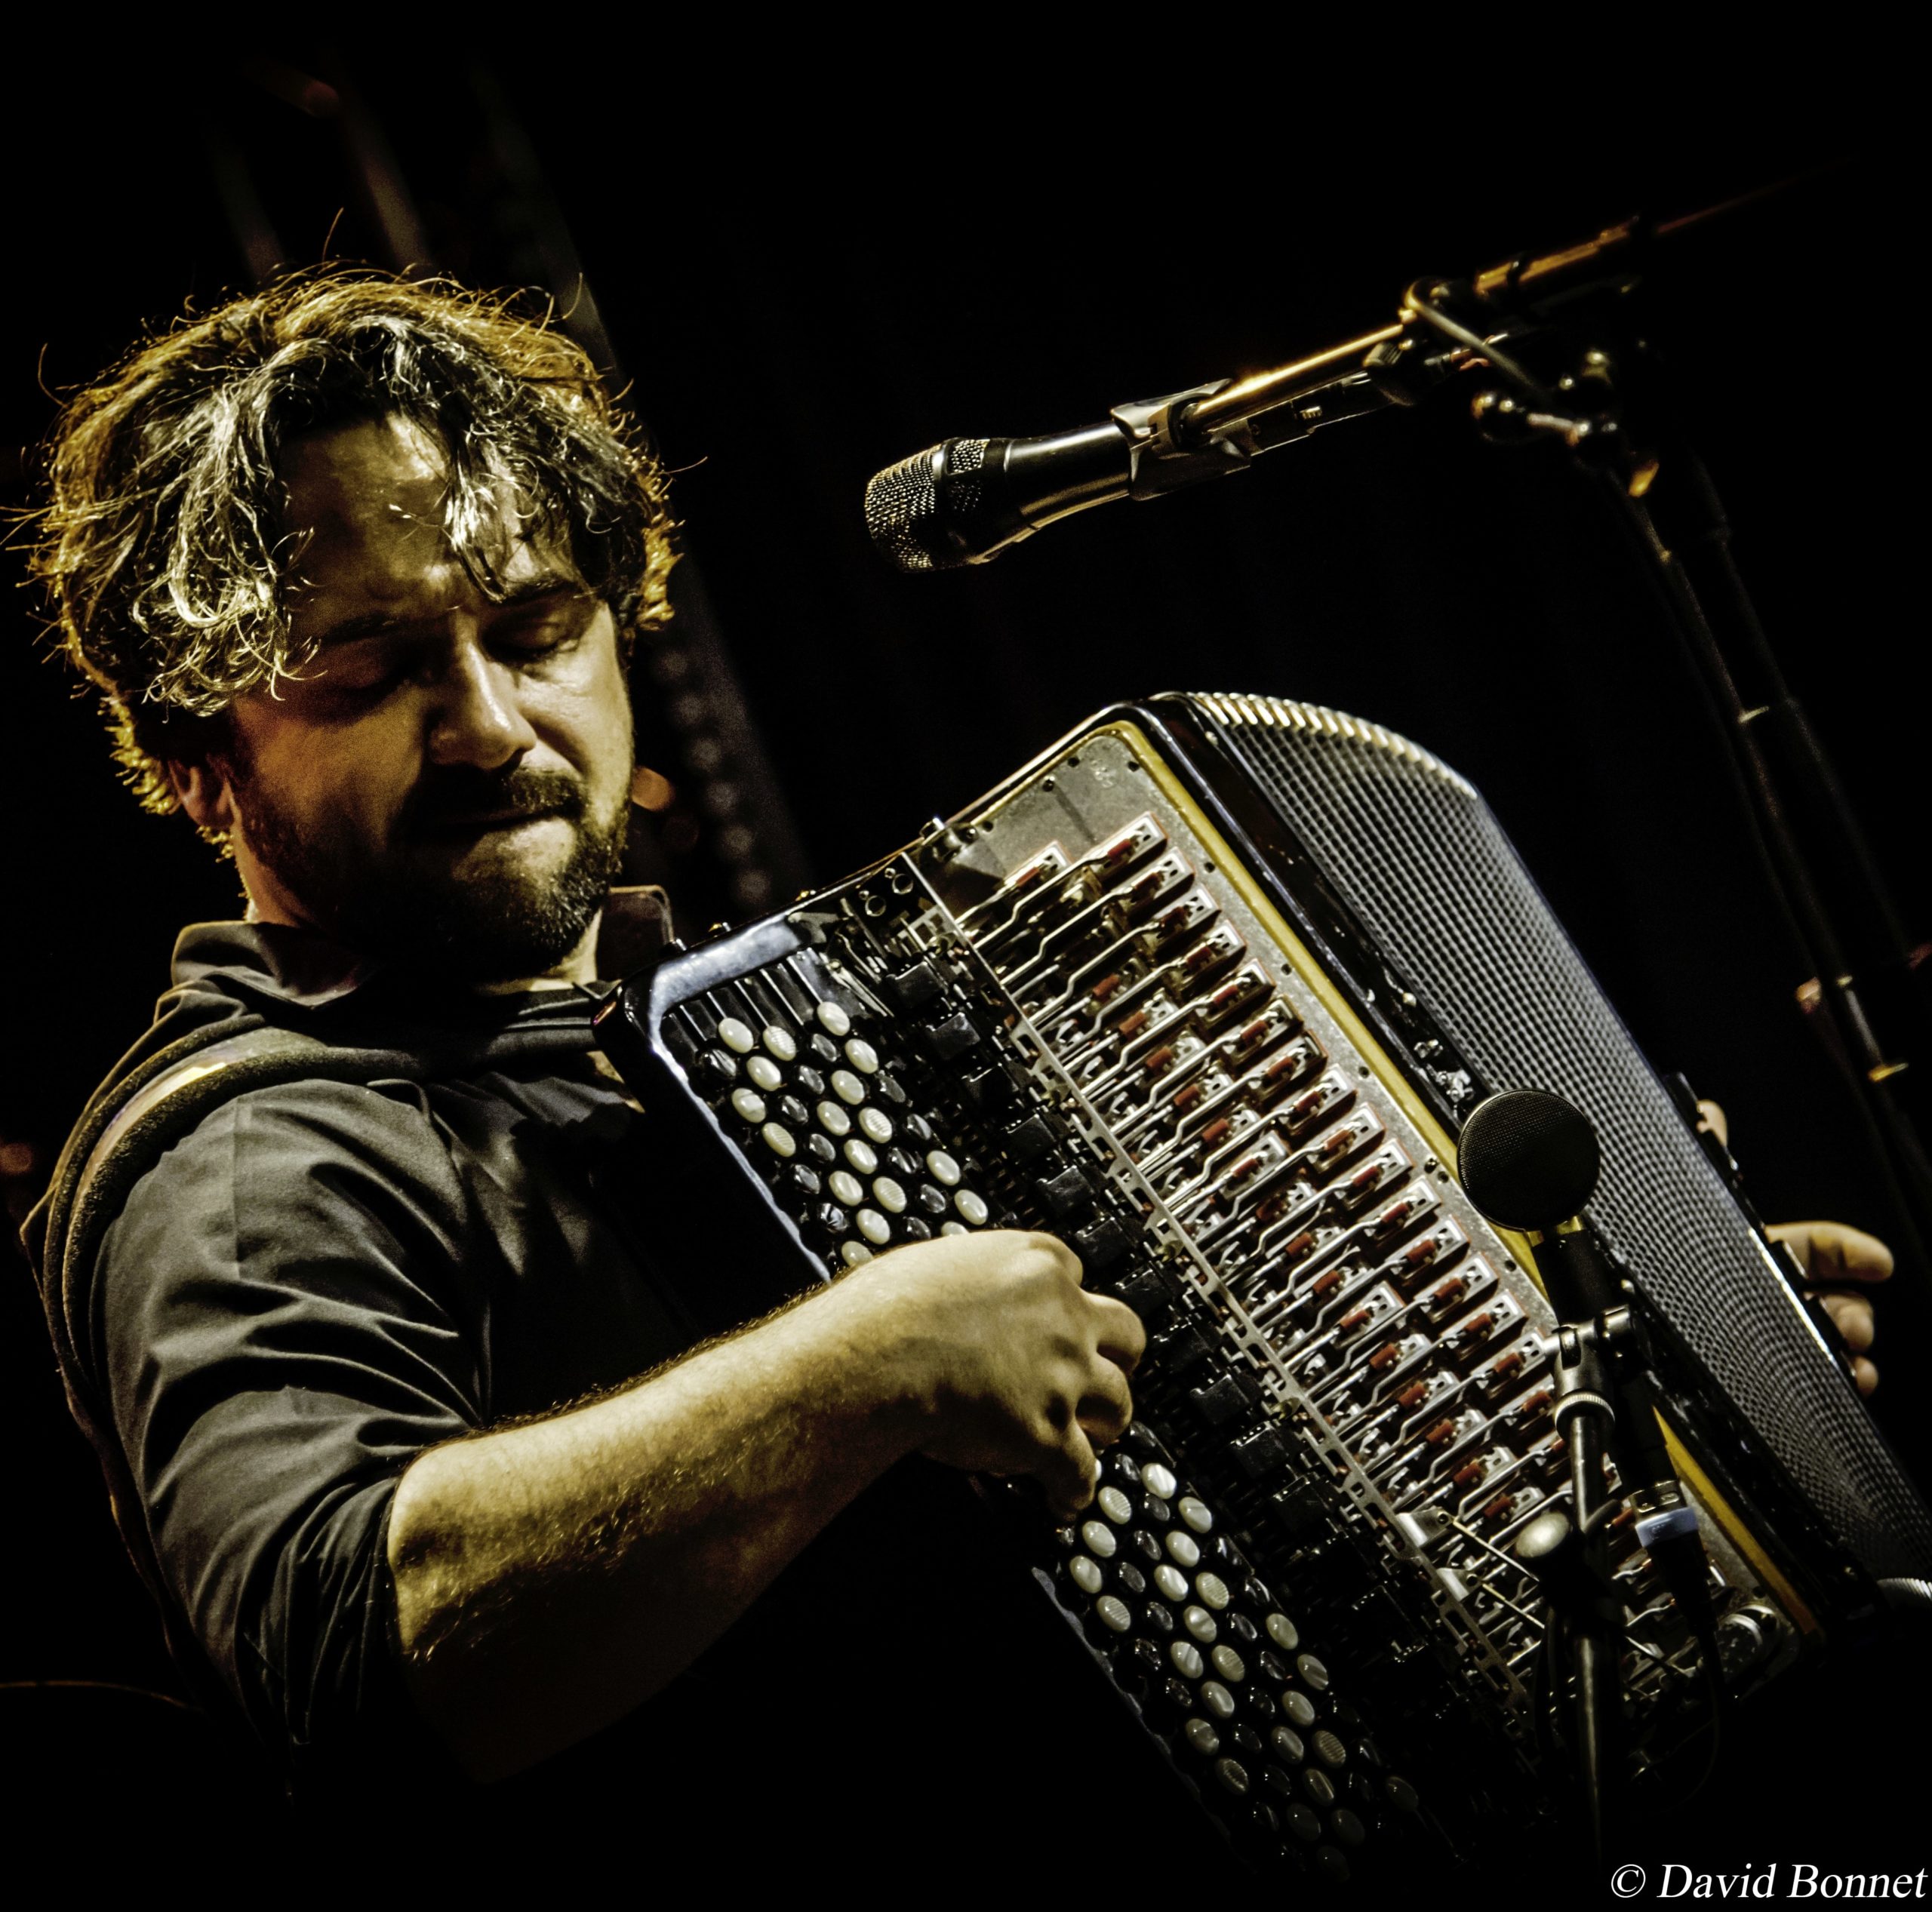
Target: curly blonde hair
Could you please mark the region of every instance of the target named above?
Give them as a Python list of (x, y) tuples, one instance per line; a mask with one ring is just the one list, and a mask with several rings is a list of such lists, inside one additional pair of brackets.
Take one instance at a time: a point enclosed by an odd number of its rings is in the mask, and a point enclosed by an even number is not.
[(439, 444), (448, 466), (444, 528), (458, 561), (485, 596), (498, 596), (501, 500), (513, 496), (527, 535), (568, 550), (588, 586), (610, 603), (626, 647), (641, 628), (666, 619), (674, 530), (663, 468), (629, 420), (612, 406), (588, 357), (543, 314), (445, 282), (412, 282), (361, 269), (327, 268), (294, 274), (146, 342), (66, 406), (48, 441), (48, 504), (35, 517), (31, 567), (47, 589), (63, 649), (102, 692), (115, 756), (143, 807), (160, 813), (178, 808), (166, 764), (199, 761), (224, 739), (222, 714), (235, 695), (299, 673), (309, 659), (291, 641), (285, 604), (297, 546), (282, 521), (281, 447), (295, 435), (361, 419), (401, 416)]

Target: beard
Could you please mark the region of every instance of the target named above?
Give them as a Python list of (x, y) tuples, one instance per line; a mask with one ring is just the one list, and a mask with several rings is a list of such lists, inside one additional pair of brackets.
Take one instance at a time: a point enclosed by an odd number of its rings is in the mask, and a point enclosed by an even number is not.
[[(619, 874), (628, 820), (628, 793), (621, 788), (608, 814), (595, 813), (584, 783), (567, 772), (516, 767), (503, 773), (455, 767), (428, 773), (404, 803), (381, 844), (371, 844), (340, 817), (298, 819), (237, 764), (235, 792), (250, 850), (326, 931), (355, 951), (467, 984), (501, 983), (542, 975), (577, 947)], [(561, 860), (543, 867), (508, 853), (500, 832), (479, 833), (471, 819), (504, 816), (555, 819), (568, 826), (571, 840)]]

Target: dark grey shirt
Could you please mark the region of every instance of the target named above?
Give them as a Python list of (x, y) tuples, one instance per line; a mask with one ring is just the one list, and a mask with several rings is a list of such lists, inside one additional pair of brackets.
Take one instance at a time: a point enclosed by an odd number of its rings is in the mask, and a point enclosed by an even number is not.
[[(592, 1061), (590, 997), (572, 990), (438, 1003), (300, 932), (234, 924), (198, 926), (183, 933), (153, 1030), (119, 1071), (192, 1027), (216, 1034), (249, 1013), (346, 1046), (463, 1052), (462, 1073), (352, 1084), (314, 1080), (251, 1090), (216, 1108), (135, 1185), (76, 1297), (78, 1377), (116, 1437), (140, 1503), (121, 1517), (142, 1523), (165, 1600), (178, 1610), (220, 1683), (265, 1742), (301, 1763), (310, 1750), (365, 1737), (371, 1715), (396, 1729), (385, 1527), (396, 1478), (425, 1446), (626, 1380), (679, 1351), (690, 1335), (642, 1253), (649, 1204), (635, 1105)], [(512, 1037), (538, 1025), (581, 1038), (574, 1053), (517, 1054)]]

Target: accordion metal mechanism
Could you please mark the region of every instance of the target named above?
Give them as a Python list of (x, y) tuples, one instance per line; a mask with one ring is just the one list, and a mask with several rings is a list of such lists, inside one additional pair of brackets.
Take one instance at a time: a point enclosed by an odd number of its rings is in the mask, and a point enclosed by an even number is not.
[[(722, 1174), (746, 1243), (706, 1299), (720, 1326), (905, 1240), (1006, 1225), (1048, 1229), (1074, 1245), (1092, 1286), (1127, 1300), (1151, 1331), (1130, 1436), (1104, 1456), (1096, 1505), (1062, 1527), (1016, 1486), (981, 1483), (1029, 1566), (1152, 1744), (1249, 1864), (1321, 1878), (1473, 1848), (1537, 1812), (1555, 1784), (1538, 1717), (1539, 1591), (1509, 1550), (1522, 1524), (1570, 1492), (1550, 1386), (1551, 1314), (1524, 1243), (1485, 1222), (1457, 1182), (1455, 1141), (1466, 1114), (1493, 1090), (1527, 1086), (1563, 1095), (1595, 1124), (1605, 1166), (1588, 1219), (1633, 1283), (1656, 1350), (1670, 1451), (1697, 1514), (1712, 1572), (1724, 1682), (1742, 1695), (1932, 1580), (1932, 1518), (1871, 1423), (1784, 1264), (1738, 1194), (1732, 1166), (1638, 1051), (1475, 789), (1425, 751), (1368, 723), (1275, 699), (1174, 693), (1104, 712), (959, 816), (847, 882), (660, 965), (622, 988), (599, 1019), (600, 1040), (645, 1101)], [(1635, 1759), (1669, 1774), (1710, 1724), (1699, 1652), (1625, 1510), (1613, 1529), (1614, 1575), (1630, 1618), (1624, 1672)]]

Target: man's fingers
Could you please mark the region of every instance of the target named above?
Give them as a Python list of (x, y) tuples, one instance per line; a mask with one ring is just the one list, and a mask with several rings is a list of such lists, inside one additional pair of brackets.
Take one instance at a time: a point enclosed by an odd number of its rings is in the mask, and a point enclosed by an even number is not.
[(1878, 1372), (1873, 1363), (1861, 1355), (1855, 1358), (1853, 1365), (1855, 1385), (1861, 1396), (1870, 1396), (1878, 1385)]
[(1103, 1359), (1097, 1363), (1096, 1371), (1080, 1403), (1077, 1418), (1091, 1439), (1103, 1444), (1119, 1439), (1132, 1419), (1132, 1400), (1125, 1373), (1112, 1361)]
[(1715, 1136), (1720, 1144), (1728, 1148), (1727, 1119), (1721, 1106), (1713, 1101), (1700, 1099), (1697, 1104), (1700, 1128), (1707, 1130)]
[(1084, 1268), (1075, 1252), (1057, 1237), (1032, 1231), (1024, 1237), (1029, 1248), (1049, 1255), (1077, 1286), (1084, 1283)]
[(1823, 1286), (1847, 1282), (1860, 1284), (1880, 1283), (1890, 1277), (1894, 1259), (1888, 1246), (1876, 1237), (1846, 1225), (1830, 1222), (1802, 1222), (1772, 1225), (1768, 1231), (1773, 1239), (1787, 1244), (1795, 1253), (1808, 1279)]
[(1848, 1351), (1855, 1354), (1864, 1354), (1872, 1346), (1876, 1328), (1872, 1302), (1863, 1296), (1841, 1293), (1824, 1293), (1817, 1297)]
[(1069, 1518), (1093, 1502), (1097, 1481), (1097, 1461), (1086, 1432), (1076, 1420), (1069, 1424), (1057, 1445), (1044, 1451), (1035, 1474), (1057, 1514)]
[(1098, 1351), (1131, 1376), (1147, 1346), (1147, 1333), (1139, 1317), (1126, 1305), (1108, 1297), (1096, 1296), (1091, 1299), (1099, 1317), (1097, 1339)]

